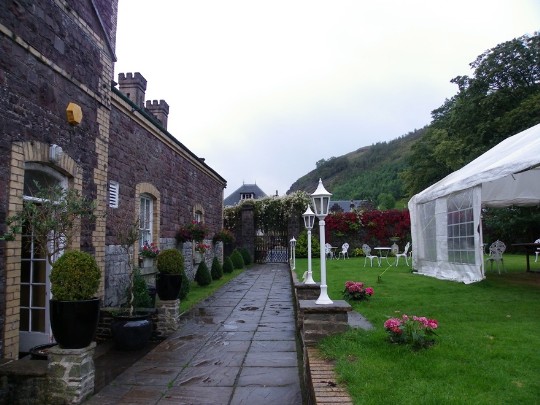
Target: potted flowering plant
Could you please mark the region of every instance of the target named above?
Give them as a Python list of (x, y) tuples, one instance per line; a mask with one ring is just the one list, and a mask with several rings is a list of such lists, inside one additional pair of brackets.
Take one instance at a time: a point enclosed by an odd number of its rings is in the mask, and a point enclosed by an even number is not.
[(143, 268), (150, 268), (154, 266), (154, 260), (158, 255), (160, 251), (156, 243), (152, 242), (152, 243), (145, 242), (143, 246), (140, 248), (139, 255), (139, 266)]
[(203, 254), (211, 247), (210, 245), (206, 244), (203, 242), (197, 242), (195, 245), (195, 251), (200, 253)]
[(428, 347), (434, 344), (435, 329), (439, 328), (437, 320), (424, 317), (410, 316), (405, 314), (400, 318), (391, 318), (384, 322), (384, 327), (389, 335), (390, 341), (394, 343), (406, 344), (410, 344), (415, 350)]
[(192, 223), (184, 226), (179, 229), (176, 234), (176, 240), (180, 243), (190, 241), (202, 241), (208, 233), (208, 228), (201, 222), (193, 221)]
[(225, 244), (229, 244), (234, 242), (235, 240), (234, 236), (231, 231), (226, 229), (223, 229), (216, 233), (212, 239), (214, 243), (221, 241)]
[(210, 245), (206, 244), (203, 242), (196, 242), (194, 246), (194, 263), (197, 264), (203, 261), (204, 254), (210, 247)]
[(374, 294), (374, 289), (371, 287), (365, 287), (363, 282), (347, 281), (345, 284), (345, 288), (343, 292), (344, 298), (348, 300), (356, 300), (360, 301), (362, 300), (366, 300)]
[(141, 249), (138, 255), (144, 258), (149, 258), (153, 259), (157, 257), (160, 251), (156, 243), (152, 242), (153, 243), (148, 244), (148, 242), (145, 242)]

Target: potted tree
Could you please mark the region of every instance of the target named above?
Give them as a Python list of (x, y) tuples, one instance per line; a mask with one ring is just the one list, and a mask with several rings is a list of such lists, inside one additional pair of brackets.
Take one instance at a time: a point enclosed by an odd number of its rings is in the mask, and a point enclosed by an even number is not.
[(156, 279), (156, 288), (158, 296), (162, 300), (176, 300), (179, 296), (180, 290), (182, 285), (182, 281), (184, 270), (184, 259), (181, 253), (175, 249), (167, 249), (160, 252), (157, 257), (157, 267), (158, 273)]
[(148, 312), (136, 311), (134, 307), (135, 289), (135, 277), (133, 251), (134, 244), (139, 240), (139, 220), (131, 217), (126, 210), (118, 217), (117, 230), (117, 238), (121, 248), (127, 258), (127, 268), (129, 277), (127, 291), (127, 303), (126, 308), (113, 314), (113, 321), (111, 324), (111, 331), (116, 347), (123, 350), (135, 350), (144, 347), (148, 342), (152, 335), (153, 325)]
[(51, 326), (54, 338), (62, 348), (76, 349), (88, 346), (94, 337), (99, 316), (99, 299), (95, 297), (98, 289), (101, 273), (93, 257), (87, 253), (77, 251), (74, 241), (80, 234), (83, 225), (90, 225), (95, 219), (95, 202), (81, 195), (77, 190), (64, 188), (59, 185), (44, 186), (36, 182), (33, 187), (32, 201), (25, 201), (22, 210), (15, 215), (7, 219), (8, 230), (1, 239), (14, 241), (16, 233), (24, 233), (31, 236), (31, 240), (26, 239), (25, 243), (32, 242), (35, 250), (41, 255), (45, 256), (52, 269), (50, 274), (52, 296), (49, 302)]
[(99, 287), (101, 272), (93, 256), (85, 252), (77, 251), (67, 251), (55, 262), (50, 274), (52, 298), (50, 302), (50, 319), (53, 336), (60, 347), (67, 349), (77, 349), (86, 347), (91, 343), (95, 335), (99, 318), (100, 300), (95, 296)]

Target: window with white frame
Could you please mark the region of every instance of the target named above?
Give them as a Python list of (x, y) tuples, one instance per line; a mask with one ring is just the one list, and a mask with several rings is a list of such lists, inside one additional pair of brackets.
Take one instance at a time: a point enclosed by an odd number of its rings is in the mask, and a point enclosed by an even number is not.
[(141, 246), (146, 243), (150, 244), (153, 240), (152, 229), (153, 231), (153, 199), (150, 195), (142, 194), (140, 198), (139, 228), (139, 242)]
[(197, 209), (194, 213), (194, 221), (198, 223), (202, 223), (203, 221), (203, 215), (202, 211), (198, 210)]
[(255, 194), (253, 193), (241, 193), (240, 195), (240, 199), (242, 200), (249, 199), (253, 199), (255, 198)]
[(447, 234), (449, 262), (469, 264), (474, 264), (476, 256), (474, 238), (473, 194), (471, 190), (463, 192), (448, 197), (447, 202)]

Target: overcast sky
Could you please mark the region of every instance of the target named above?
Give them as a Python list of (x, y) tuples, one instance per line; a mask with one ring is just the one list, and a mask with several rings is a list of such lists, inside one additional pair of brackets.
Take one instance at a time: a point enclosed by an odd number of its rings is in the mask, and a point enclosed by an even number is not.
[(432, 111), (458, 91), (449, 80), (458, 75), (471, 75), (469, 63), (486, 50), (498, 44), (540, 29), (540, 0), (349, 0), (151, 0), (119, 0), (115, 73), (140, 72), (147, 80), (146, 100), (163, 99), (170, 105), (168, 131), (228, 181), (225, 197), (245, 183), (255, 183), (268, 194), (284, 195), (294, 181), (314, 169), (318, 160), (342, 155), (377, 142), (389, 141), (430, 123)]

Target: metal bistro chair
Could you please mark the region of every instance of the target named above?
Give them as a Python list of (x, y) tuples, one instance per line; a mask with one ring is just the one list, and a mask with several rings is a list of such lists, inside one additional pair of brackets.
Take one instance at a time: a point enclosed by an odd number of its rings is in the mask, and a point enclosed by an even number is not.
[(491, 270), (493, 270), (493, 263), (496, 262), (497, 264), (497, 270), (500, 275), (499, 263), (501, 264), (503, 271), (504, 269), (503, 254), (506, 249), (506, 245), (501, 241), (497, 240), (490, 245), (489, 252), (489, 257), (485, 260), (491, 263)]
[(334, 257), (334, 253), (332, 249), (332, 247), (330, 243), (326, 243), (325, 246), (325, 253), (326, 257), (333, 259)]
[(348, 258), (349, 258), (348, 252), (349, 246), (349, 244), (348, 243), (344, 243), (342, 246), (342, 250), (338, 253), (338, 259), (341, 257), (343, 257), (343, 259)]
[(410, 246), (410, 242), (406, 242), (408, 243), (406, 244), (403, 252), (401, 253), (396, 253), (396, 267), (398, 266), (399, 258), (402, 257), (406, 260), (407, 267), (408, 265), (409, 267), (408, 260), (408, 253)]
[[(538, 258), (540, 254), (540, 248), (537, 248), (535, 251), (535, 262), (539, 261), (538, 260)], [(540, 239), (538, 239), (533, 242), (535, 243), (540, 243)]]
[(362, 245), (362, 249), (363, 251), (365, 256), (364, 267), (366, 267), (367, 258), (368, 259), (369, 259), (371, 264), (371, 268), (373, 265), (373, 259), (376, 259), (379, 265), (379, 267), (381, 266), (380, 261), (378, 256), (374, 255), (371, 254), (371, 249), (369, 245), (365, 244)]

